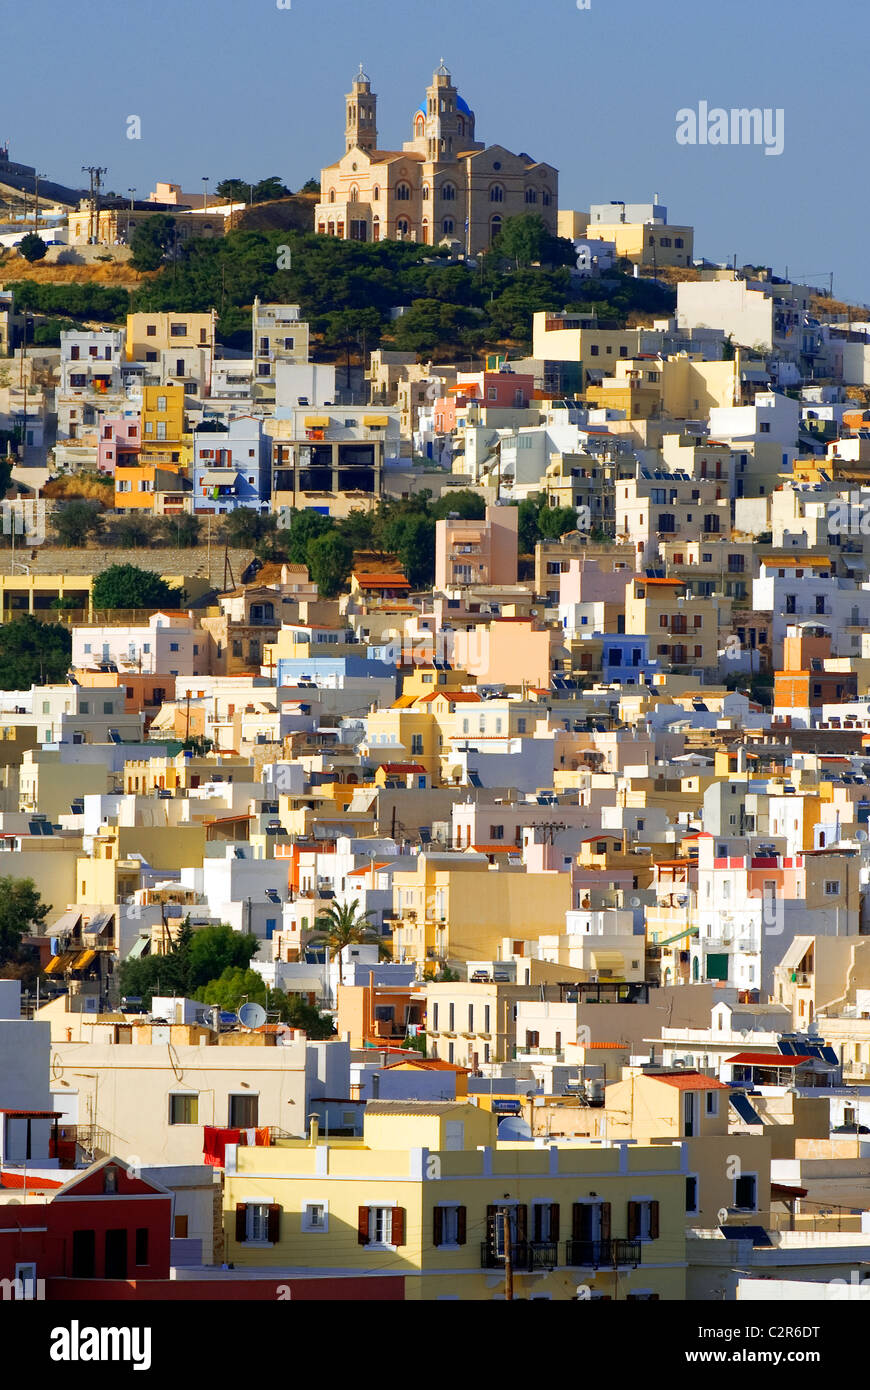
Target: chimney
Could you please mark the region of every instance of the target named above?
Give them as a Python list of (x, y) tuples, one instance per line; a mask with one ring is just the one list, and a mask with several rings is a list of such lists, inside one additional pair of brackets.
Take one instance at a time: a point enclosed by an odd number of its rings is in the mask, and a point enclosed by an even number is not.
[(319, 1120), (317, 1116), (310, 1116), (309, 1146), (316, 1147), (319, 1139)]

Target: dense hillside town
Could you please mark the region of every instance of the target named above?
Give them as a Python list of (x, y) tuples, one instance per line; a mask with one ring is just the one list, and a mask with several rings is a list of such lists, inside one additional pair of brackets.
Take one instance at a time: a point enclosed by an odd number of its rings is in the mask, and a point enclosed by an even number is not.
[(189, 194), (167, 178), (145, 199), (109, 193), (96, 166), (85, 189), (69, 188), (0, 151), (0, 1280), (23, 1300), (724, 1301), (829, 1297), (870, 1259), (870, 311), (768, 266), (706, 260), (687, 207), (620, 201), (566, 209), (547, 149), (514, 153), (487, 133), (443, 60), (401, 132), (383, 149), (373, 78), (361, 67), (343, 96), (325, 92), (338, 157), (302, 188), (230, 177)]

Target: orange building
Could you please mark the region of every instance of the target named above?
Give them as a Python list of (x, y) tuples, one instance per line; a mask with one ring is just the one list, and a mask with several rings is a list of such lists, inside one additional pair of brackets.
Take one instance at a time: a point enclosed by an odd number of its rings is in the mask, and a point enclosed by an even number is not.
[(794, 633), (783, 638), (783, 669), (774, 672), (774, 705), (779, 710), (806, 710), (857, 698), (857, 674), (850, 672), (825, 670), (825, 662), (831, 655), (831, 638), (829, 634), (814, 636)]

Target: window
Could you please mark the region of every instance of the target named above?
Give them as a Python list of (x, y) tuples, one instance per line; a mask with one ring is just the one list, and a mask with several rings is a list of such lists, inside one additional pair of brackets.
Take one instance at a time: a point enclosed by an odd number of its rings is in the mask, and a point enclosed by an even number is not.
[(659, 1235), (659, 1202), (648, 1199), (644, 1199), (628, 1202), (628, 1239), (645, 1241), (657, 1239)]
[(500, 203), (504, 201), (504, 190), (502, 186), (498, 184), (493, 184), (490, 189), (490, 201)]
[(256, 1128), (258, 1123), (258, 1095), (231, 1094), (228, 1098), (228, 1127), (232, 1129)]
[(445, 201), (451, 201), (455, 200), (456, 194), (455, 186), (449, 183), (447, 183), (441, 186), (441, 199)]
[(532, 1238), (535, 1243), (545, 1243), (559, 1241), (559, 1219), (560, 1211), (559, 1204), (541, 1201), (535, 1201), (532, 1206)]
[(490, 826), (490, 839), (491, 841), (504, 839), (504, 825), (502, 824)]
[(687, 1175), (686, 1180), (686, 1214), (698, 1213), (698, 1179), (696, 1175)]
[(317, 1202), (305, 1203), (302, 1210), (301, 1228), (304, 1233), (328, 1233), (328, 1201)]
[(186, 337), (186, 325), (183, 323), (172, 323), (170, 326), (170, 337)]
[(706, 1095), (705, 1110), (707, 1115), (714, 1116), (718, 1115), (718, 1094), (714, 1091), (708, 1091)]
[(445, 218), (442, 223), (444, 234), (453, 233), (455, 226), (453, 218)]
[(841, 886), (839, 879), (835, 881), (825, 881), (825, 896), (840, 896)]
[(156, 407), (158, 412), (166, 412), (167, 408), (167, 400), (166, 396), (159, 396), (157, 399), (157, 405)]
[(423, 755), (423, 734), (413, 734), (411, 741), (411, 749), (412, 755)]
[(733, 1206), (738, 1210), (751, 1211), (757, 1210), (757, 1177), (753, 1174), (746, 1174), (735, 1179), (734, 1200)]
[(169, 1125), (196, 1125), (198, 1121), (198, 1094), (172, 1094), (169, 1098)]
[(404, 1208), (383, 1206), (361, 1206), (358, 1210), (358, 1243), (380, 1247), (394, 1247), (404, 1244)]
[(437, 1247), (465, 1245), (466, 1241), (466, 1207), (459, 1205), (447, 1205), (436, 1207), (433, 1212), (433, 1245)]
[(263, 1244), (268, 1243), (273, 1244), (277, 1243), (280, 1223), (280, 1206), (267, 1202), (239, 1204), (236, 1208), (236, 1241)]
[(411, 191), (410, 186), (406, 183), (402, 182), (397, 185), (396, 190), (396, 201), (409, 201), (411, 196)]

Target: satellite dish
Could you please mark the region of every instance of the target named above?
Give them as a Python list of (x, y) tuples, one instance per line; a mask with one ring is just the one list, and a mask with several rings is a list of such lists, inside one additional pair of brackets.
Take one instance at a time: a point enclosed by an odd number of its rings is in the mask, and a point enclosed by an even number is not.
[(717, 1214), (717, 1219), (720, 1225), (726, 1224), (728, 1219), (729, 1213), (727, 1208), (720, 1208)]
[(629, 900), (631, 906), (636, 907), (640, 905), (641, 900), (635, 896)]
[(866, 831), (862, 830), (857, 830), (855, 837), (859, 842), (867, 841), (868, 835)]
[(533, 1139), (532, 1130), (526, 1121), (519, 1116), (511, 1115), (501, 1120), (498, 1125), (497, 1136), (500, 1140), (529, 1141)]
[(265, 1009), (259, 1003), (251, 1002), (245, 1004), (238, 1010), (238, 1017), (241, 1024), (248, 1029), (254, 1030), (265, 1024), (267, 1017)]

